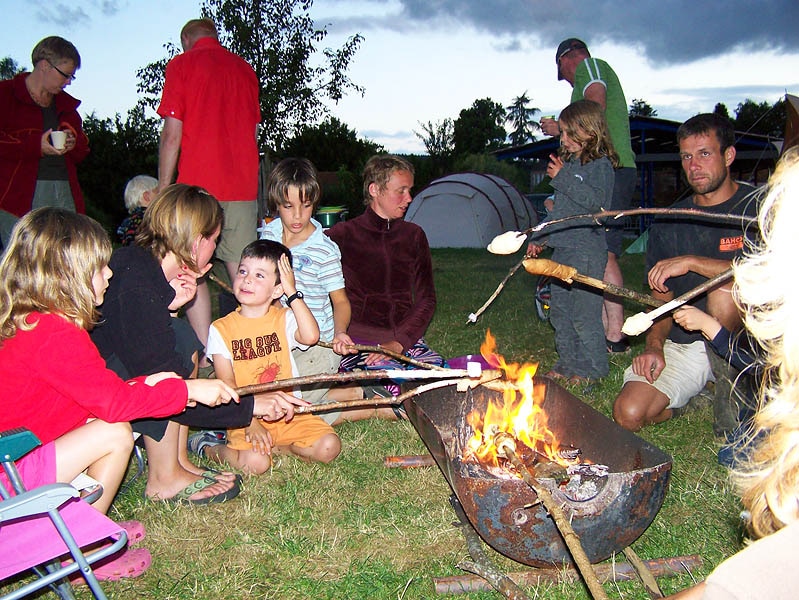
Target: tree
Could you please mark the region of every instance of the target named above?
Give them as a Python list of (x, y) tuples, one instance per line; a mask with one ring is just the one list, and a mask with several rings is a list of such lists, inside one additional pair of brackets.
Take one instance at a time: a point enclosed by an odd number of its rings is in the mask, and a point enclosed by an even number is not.
[(479, 154), (498, 149), (504, 144), (507, 134), (503, 125), (506, 119), (506, 112), (504, 106), (495, 102), (489, 98), (475, 100), (470, 108), (461, 110), (458, 117), (453, 126), (453, 138), (455, 155), (459, 156), (467, 154)]
[[(363, 95), (365, 89), (351, 81), (347, 74), (350, 63), (364, 38), (359, 34), (352, 35), (339, 49), (325, 48), (319, 52), (318, 47), (328, 34), (326, 27), (316, 28), (309, 13), (314, 0), (205, 0), (201, 6), (201, 15), (212, 19), (217, 26), (222, 44), (251, 64), (260, 82), (260, 104), (262, 116), (260, 144), (278, 148), (305, 124), (315, 123), (330, 111), (324, 104), (325, 98), (337, 103), (349, 90)], [(173, 44), (165, 44), (169, 57), (140, 69), (137, 73), (139, 80), (138, 91), (146, 95), (144, 100), (151, 108), (156, 106), (161, 92), (166, 62), (178, 51)]]
[(384, 150), (380, 145), (368, 140), (358, 139), (356, 131), (352, 129), (335, 117), (328, 116), (320, 125), (303, 125), (297, 135), (285, 143), (281, 149), (281, 156), (299, 156), (307, 158), (321, 171), (335, 171), (343, 169), (353, 172), (360, 172), (369, 157)]
[(539, 125), (534, 119), (536, 113), (541, 111), (537, 108), (529, 108), (528, 105), (531, 101), (527, 96), (527, 90), (522, 95), (513, 99), (512, 104), (506, 107), (507, 115), (505, 121), (511, 124), (512, 130), (509, 135), (511, 145), (516, 146), (535, 141), (535, 130), (540, 129)]
[(160, 123), (158, 119), (145, 117), (143, 106), (137, 106), (129, 111), (124, 121), (119, 113), (113, 118), (99, 118), (93, 113), (83, 120), (83, 129), (89, 139), (91, 151), (78, 170), (79, 182), (86, 198), (87, 212), (110, 229), (116, 226), (126, 214), (123, 198), (124, 187), (129, 179), (138, 174), (157, 176)]
[(713, 113), (721, 116), (728, 119), (732, 120), (730, 117), (729, 111), (727, 107), (724, 103), (717, 103), (714, 108)]
[(638, 116), (645, 117), (653, 117), (657, 116), (657, 111), (643, 99), (633, 99), (629, 107), (629, 116), (632, 117)]
[(0, 60), (0, 80), (6, 80), (11, 79), (16, 76), (16, 75), (25, 71), (25, 69), (20, 67), (18, 63), (12, 57), (5, 57)]
[(786, 118), (785, 102), (781, 100), (772, 105), (765, 101), (759, 103), (747, 98), (744, 102), (738, 104), (735, 110), (736, 116), (734, 122), (736, 131), (760, 134), (775, 137), (782, 137), (784, 133)]
[(423, 133), (418, 132), (414, 130), (415, 136), (422, 141), (431, 160), (435, 165), (439, 175), (443, 174), (454, 152), (454, 123), (452, 119), (447, 118), (434, 124), (431, 120), (426, 123), (418, 122), (422, 129)]

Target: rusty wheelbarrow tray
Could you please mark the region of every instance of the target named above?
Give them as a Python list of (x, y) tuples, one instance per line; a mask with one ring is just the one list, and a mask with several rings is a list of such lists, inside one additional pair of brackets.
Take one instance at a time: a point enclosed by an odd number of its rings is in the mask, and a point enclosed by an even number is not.
[[(672, 461), (669, 455), (613, 422), (548, 378), (538, 377), (535, 382), (547, 387), (542, 407), (548, 416), (548, 423), (562, 445), (580, 448), (584, 458), (609, 467), (609, 475), (599, 480), (597, 494), (585, 500), (576, 500), (567, 496), (551, 479), (541, 479), (567, 512), (573, 515), (572, 524), (591, 562), (599, 562), (630, 545), (645, 531), (660, 510), (668, 488)], [(494, 476), (478, 465), (461, 462), (461, 443), (472, 434), (464, 416), (473, 408), (484, 411), (490, 399), (502, 397), (500, 393), (481, 387), (467, 394), (459, 393), (452, 388), (443, 388), (422, 393), (405, 403), (409, 418), (428, 448), (462, 506), (469, 520), (484, 541), (500, 553), (520, 563), (540, 567), (572, 562), (570, 554), (556, 526), (537, 499), (535, 492), (519, 478), (505, 479)]]

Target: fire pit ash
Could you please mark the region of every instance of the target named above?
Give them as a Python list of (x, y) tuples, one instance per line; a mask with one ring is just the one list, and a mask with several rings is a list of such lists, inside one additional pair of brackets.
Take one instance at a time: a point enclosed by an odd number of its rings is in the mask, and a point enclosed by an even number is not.
[[(622, 428), (547, 378), (529, 376), (529, 383), (519, 378), (518, 389), (528, 386), (532, 401), (521, 409), (522, 421), (511, 427), (517, 455), (569, 516), (589, 560), (596, 563), (627, 547), (641, 535), (652, 522), (663, 503), (670, 478), (671, 458), (654, 446)], [(573, 562), (559, 530), (531, 487), (490, 447), (495, 434), (509, 425), (496, 425), (496, 412), (516, 400), (516, 392), (502, 392), (481, 386), (464, 395), (451, 389), (430, 390), (405, 403), (408, 415), (453, 490), (469, 520), (484, 541), (500, 553), (523, 564), (540, 567)], [(522, 427), (521, 422), (535, 423), (535, 427)]]

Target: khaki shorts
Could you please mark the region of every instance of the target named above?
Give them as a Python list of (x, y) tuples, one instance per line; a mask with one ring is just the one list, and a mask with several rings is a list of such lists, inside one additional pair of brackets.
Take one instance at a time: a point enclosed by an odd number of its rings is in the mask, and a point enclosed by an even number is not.
[[(318, 416), (311, 414), (299, 414), (287, 423), (282, 420), (275, 422), (260, 421), (270, 434), (274, 446), (285, 446), (294, 445), (301, 448), (313, 446), (320, 438), (329, 433), (335, 433), (332, 427)], [(245, 439), (245, 429), (236, 429), (227, 431), (227, 447), (238, 450), (252, 450), (252, 444)]]
[[(306, 350), (294, 349), (292, 353), (299, 375), (304, 376), (320, 374), (333, 374), (338, 372), (341, 357), (331, 349), (318, 346), (311, 346)], [(330, 389), (328, 384), (320, 384), (312, 387), (304, 386), (301, 391), (303, 399), (313, 404), (321, 404), (326, 403), (325, 397)], [(321, 412), (318, 416), (330, 424), (335, 423), (342, 411)]]
[(250, 201), (229, 201), (219, 202), (224, 212), (224, 223), (219, 242), (216, 249), (216, 257), (224, 262), (239, 263), (242, 251), (249, 243), (257, 239), (257, 205), (255, 200)]
[[(651, 385), (669, 398), (668, 408), (680, 408), (686, 405), (690, 399), (700, 393), (709, 381), (715, 381), (706, 352), (706, 344), (701, 340), (688, 344), (678, 344), (667, 339), (664, 345), (664, 356), (666, 365), (658, 378)], [(625, 370), (623, 382), (625, 384), (630, 381), (649, 383), (645, 378), (634, 373), (631, 366)]]

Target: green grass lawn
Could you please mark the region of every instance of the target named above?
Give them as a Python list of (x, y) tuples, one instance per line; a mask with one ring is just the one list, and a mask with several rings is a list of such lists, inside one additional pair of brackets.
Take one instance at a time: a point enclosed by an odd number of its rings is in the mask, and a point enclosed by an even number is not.
[[(388, 469), (383, 466), (383, 456), (425, 453), (425, 446), (408, 422), (365, 421), (338, 428), (344, 446), (340, 457), (330, 465), (307, 464), (290, 457), (279, 457), (272, 473), (246, 480), (241, 497), (227, 504), (200, 507), (177, 507), (144, 501), (141, 480), (115, 502), (110, 515), (117, 519), (140, 519), (148, 528), (145, 544), (153, 554), (153, 567), (141, 578), (104, 585), (111, 598), (143, 597), (164, 599), (223, 598), (309, 599), (334, 598), (422, 599), (434, 597), (432, 577), (462, 574), (455, 564), (469, 556), (448, 501), (451, 491), (437, 468)], [(701, 580), (717, 563), (740, 548), (739, 504), (727, 485), (726, 471), (717, 465), (711, 411), (708, 407), (641, 433), (643, 437), (674, 457), (670, 491), (654, 523), (632, 546), (643, 559), (698, 553), (705, 565), (693, 575)], [(439, 306), (427, 336), (429, 344), (449, 357), (477, 352), (488, 328), (497, 337), (498, 351), (509, 360), (538, 362), (545, 371), (555, 362), (552, 329), (535, 316), (532, 296), (535, 280), (521, 269), (477, 324), (467, 324), (467, 316), (481, 306), (519, 257), (497, 257), (482, 250), (434, 250), (433, 255)], [(607, 416), (631, 355), (612, 357), (610, 376), (580, 397)], [(531, 598), (570, 599), (590, 598), (581, 584), (546, 584), (528, 591)], [(642, 289), (643, 269), (641, 256), (625, 256), (622, 260), (627, 286)], [(640, 583), (631, 582), (604, 586), (610, 598), (648, 599)], [(692, 584), (690, 575), (659, 580), (665, 592), (673, 592)], [(505, 571), (524, 569), (488, 549), (489, 556)], [(461, 596), (470, 599), (499, 598), (494, 591)], [(642, 340), (635, 340), (633, 352), (640, 351)], [(628, 315), (642, 309), (630, 304)]]

